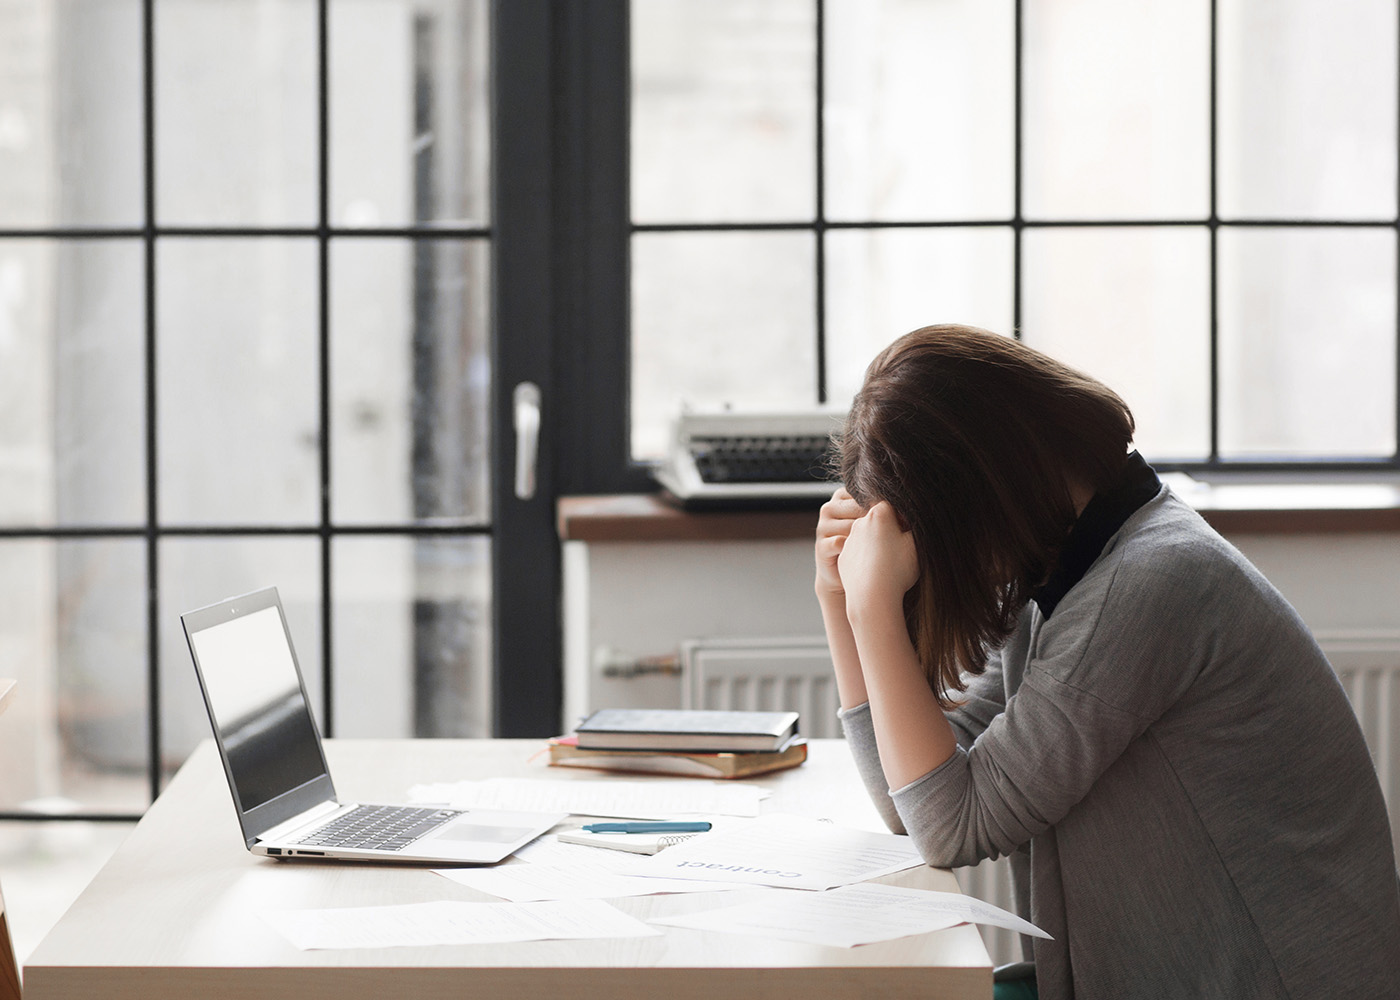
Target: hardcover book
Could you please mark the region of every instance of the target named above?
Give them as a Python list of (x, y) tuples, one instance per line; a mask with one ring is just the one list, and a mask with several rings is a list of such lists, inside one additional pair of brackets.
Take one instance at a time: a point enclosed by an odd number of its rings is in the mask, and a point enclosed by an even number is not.
[(550, 765), (594, 768), (611, 771), (693, 776), (714, 779), (728, 779), (757, 775), (798, 766), (807, 759), (807, 745), (800, 737), (792, 739), (781, 751), (719, 752), (691, 752), (644, 750), (602, 750), (578, 748), (575, 736), (553, 738), (549, 743)]
[(579, 748), (589, 749), (657, 749), (681, 751), (776, 751), (782, 749), (797, 733), (798, 713), (761, 711), (642, 709), (603, 709), (593, 713), (575, 728)]

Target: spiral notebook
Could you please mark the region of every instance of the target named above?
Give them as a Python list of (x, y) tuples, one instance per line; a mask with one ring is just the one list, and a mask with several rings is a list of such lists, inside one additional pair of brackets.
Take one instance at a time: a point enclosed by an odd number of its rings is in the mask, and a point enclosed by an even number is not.
[(699, 835), (698, 833), (621, 833), (591, 832), (580, 830), (560, 831), (557, 837), (559, 842), (619, 850), (640, 854), (653, 855), (665, 848)]

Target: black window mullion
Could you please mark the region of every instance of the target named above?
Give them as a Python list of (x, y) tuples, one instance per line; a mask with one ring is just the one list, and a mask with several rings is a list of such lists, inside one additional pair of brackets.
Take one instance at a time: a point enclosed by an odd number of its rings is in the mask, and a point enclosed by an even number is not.
[(333, 657), (331, 487), (331, 437), (332, 429), (330, 371), (330, 288), (329, 265), (330, 246), (329, 171), (329, 0), (318, 0), (317, 13), (318, 219), (317, 234), (318, 266), (318, 332), (319, 494), (319, 540), (321, 596), (320, 623), (322, 650), (322, 725), (326, 736), (334, 735), (334, 680)]
[(142, 67), (144, 216), (142, 234), (145, 270), (144, 315), (145, 407), (145, 494), (146, 508), (145, 541), (147, 582), (146, 603), (147, 670), (148, 784), (152, 803), (161, 791), (163, 750), (160, 689), (161, 668), (160, 655), (161, 615), (159, 561), (160, 539), (158, 497), (158, 470), (157, 313), (155, 141), (155, 57), (154, 0), (142, 0)]
[(1022, 196), (1023, 182), (1023, 121), (1024, 107), (1022, 90), (1023, 86), (1023, 29), (1024, 17), (1022, 0), (1016, 0), (1013, 17), (1013, 212), (1011, 224), (1013, 241), (1012, 278), (1012, 336), (1018, 340), (1022, 337), (1023, 232), (1024, 224)]
[(1216, 0), (1211, 0), (1209, 13), (1208, 94), (1208, 224), (1209, 244), (1208, 255), (1209, 279), (1208, 355), (1209, 435), (1207, 463), (1213, 465), (1220, 462), (1220, 435), (1219, 241), (1218, 190), (1218, 12)]
[(633, 233), (652, 230), (631, 224), (629, 198), (630, 152), (630, 25), (628, 0), (557, 4), (557, 37), (554, 67), (559, 83), (553, 125), (556, 140), (555, 259), (558, 300), (554, 318), (555, 417), (545, 414), (557, 441), (555, 467), (561, 493), (648, 492), (656, 488), (645, 468), (632, 461), (630, 443), (630, 242)]
[(825, 0), (815, 0), (815, 184), (814, 261), (816, 394), (818, 404), (824, 404), (828, 401), (827, 378), (827, 360), (825, 243), (826, 239), (824, 119), (825, 91)]
[[(546, 0), (497, 0), (493, 3), (492, 220), (496, 237), (492, 259), (492, 378), (491, 439), (493, 460), (492, 507), (493, 735), (500, 737), (541, 737), (558, 732), (562, 702), (561, 637), (558, 607), (560, 551), (554, 528), (554, 426), (575, 414), (560, 415), (553, 394), (553, 362), (550, 333), (556, 312), (551, 278), (554, 255), (554, 94), (556, 6)], [(514, 387), (528, 380), (540, 388), (542, 400), (534, 494), (526, 499), (516, 495), (512, 464), (517, 452), (513, 426)]]

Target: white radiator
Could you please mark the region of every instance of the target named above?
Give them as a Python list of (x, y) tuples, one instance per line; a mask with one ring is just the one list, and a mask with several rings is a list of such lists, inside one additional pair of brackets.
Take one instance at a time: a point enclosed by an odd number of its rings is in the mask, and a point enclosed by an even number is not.
[(838, 704), (830, 655), (824, 638), (791, 638), (695, 639), (681, 643), (683, 708), (797, 711), (800, 715), (800, 733), (808, 738), (829, 738), (842, 736), (837, 716)]
[(1376, 768), (1381, 788), (1387, 802), (1393, 839), (1400, 846), (1400, 632), (1318, 632), (1316, 637), (1336, 672), (1356, 714)]
[[(685, 707), (793, 710), (800, 712), (802, 733), (813, 738), (841, 736), (830, 657), (823, 638), (805, 638), (690, 640), (682, 644), (683, 699)], [(1393, 838), (1400, 845), (1400, 632), (1320, 632), (1316, 635), (1352, 704), (1373, 757), (1390, 816)], [(1003, 908), (1015, 910), (1008, 860), (1000, 859), (955, 872), (964, 892)], [(1021, 959), (1019, 937), (1007, 929), (980, 927), (995, 965)]]

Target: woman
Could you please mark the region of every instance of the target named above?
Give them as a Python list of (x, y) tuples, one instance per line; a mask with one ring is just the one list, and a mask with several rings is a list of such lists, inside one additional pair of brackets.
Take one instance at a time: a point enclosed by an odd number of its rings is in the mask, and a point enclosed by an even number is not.
[(1210, 997), (1380, 997), (1400, 994), (1400, 888), (1385, 806), (1360, 728), (1328, 663), (1294, 610), (1252, 565), (1165, 487), (1130, 445), (1135, 425), (1128, 407), (1106, 386), (1010, 339), (968, 327), (940, 326), (906, 334), (872, 361), (839, 443), (842, 487), (822, 509), (816, 543), (816, 588), (831, 649), (847, 739), (877, 806), (893, 830), (910, 834), (929, 865), (955, 867), (1010, 854), (1021, 912), (1054, 938), (1033, 941), (1036, 983), (1043, 998)]

